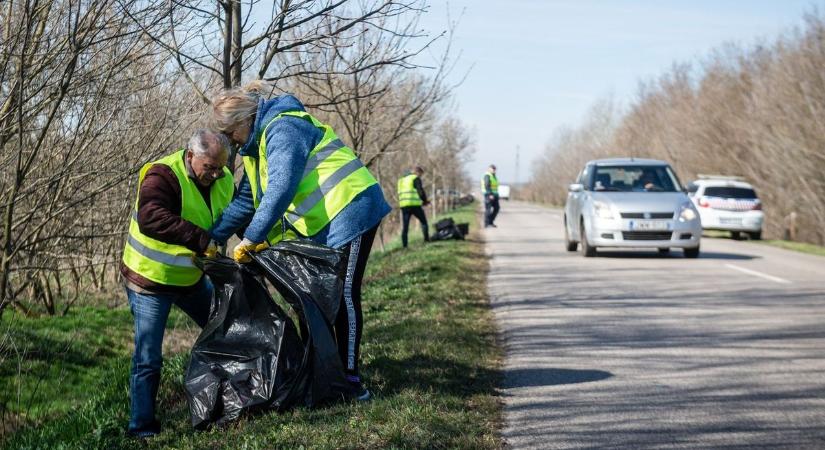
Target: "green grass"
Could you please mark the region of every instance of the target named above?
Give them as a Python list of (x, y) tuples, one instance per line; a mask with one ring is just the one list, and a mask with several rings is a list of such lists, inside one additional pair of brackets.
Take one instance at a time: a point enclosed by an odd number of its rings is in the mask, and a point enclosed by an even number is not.
[[(750, 240), (749, 242), (777, 247), (793, 251), (820, 256), (825, 256), (825, 246), (801, 242), (782, 240)], [(709, 230), (703, 231), (703, 236), (715, 238), (730, 238), (731, 234), (725, 231)]]
[[(482, 243), (472, 240), (424, 244), (412, 238), (409, 250), (398, 249), (396, 241), (389, 244), (386, 252), (372, 254), (364, 286), (365, 329), (362, 350), (363, 376), (376, 397), (369, 403), (340, 403), (312, 410), (301, 408), (282, 414), (268, 413), (250, 416), (220, 429), (197, 433), (191, 427), (181, 379), (189, 356), (184, 352), (166, 359), (158, 405), (164, 432), (144, 444), (150, 448), (421, 448), (499, 448), (500, 406), (496, 392), (501, 354), (495, 342), (495, 330), (486, 298), (485, 281), (487, 266)], [(100, 322), (82, 320), (91, 310), (77, 310), (74, 325), (58, 325), (66, 330), (61, 342), (79, 342), (69, 337), (80, 328), (89, 328), (84, 337), (104, 335), (94, 342), (88, 338), (72, 360), (77, 360), (76, 376), (52, 392), (66, 391), (65, 398), (47, 419), (17, 432), (4, 443), (12, 448), (137, 448), (142, 444), (122, 437), (128, 415), (128, 346), (122, 343), (132, 333), (128, 310), (96, 311)], [(477, 224), (471, 207), (452, 214), (458, 220)], [(40, 322), (31, 322), (32, 334), (47, 334)], [(55, 382), (54, 373), (50, 372), (45, 382)]]
[(753, 241), (755, 242), (773, 246), (798, 252), (821, 256), (825, 256), (825, 246), (821, 246), (807, 243), (781, 240), (763, 240), (761, 241)]
[[(105, 382), (112, 367), (128, 360), (131, 354), (132, 320), (128, 308), (84, 307), (72, 308), (66, 316), (26, 317), (14, 311), (7, 311), (0, 322), (0, 410), (3, 414), (3, 430), (7, 431), (22, 423), (34, 425), (72, 411), (95, 396), (95, 387)], [(179, 334), (193, 335), (198, 327), (180, 311), (172, 311), (167, 326), (167, 335), (172, 337), (164, 344), (168, 350)]]

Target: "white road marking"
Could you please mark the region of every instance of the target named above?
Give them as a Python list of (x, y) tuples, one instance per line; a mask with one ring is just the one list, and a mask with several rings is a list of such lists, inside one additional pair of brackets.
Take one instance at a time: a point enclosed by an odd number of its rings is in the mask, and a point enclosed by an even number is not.
[(748, 274), (755, 276), (772, 281), (777, 283), (786, 284), (792, 283), (788, 280), (784, 279), (745, 268), (731, 264), (725, 264), (726, 267)]

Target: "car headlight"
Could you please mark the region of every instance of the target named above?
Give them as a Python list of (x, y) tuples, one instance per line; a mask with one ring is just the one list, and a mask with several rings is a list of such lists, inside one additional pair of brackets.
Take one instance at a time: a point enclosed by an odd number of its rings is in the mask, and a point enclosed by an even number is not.
[(593, 204), (594, 212), (597, 217), (601, 219), (614, 219), (614, 214), (611, 207), (608, 203), (600, 201), (594, 201)]
[(689, 222), (694, 220), (697, 218), (697, 214), (693, 207), (691, 203), (687, 202), (681, 206), (681, 209), (679, 219), (680, 222)]

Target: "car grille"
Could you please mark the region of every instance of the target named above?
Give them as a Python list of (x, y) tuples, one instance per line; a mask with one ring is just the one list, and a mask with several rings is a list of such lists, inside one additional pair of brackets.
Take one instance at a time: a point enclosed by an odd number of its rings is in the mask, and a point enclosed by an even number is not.
[(673, 212), (660, 212), (648, 213), (650, 217), (645, 217), (645, 213), (627, 212), (622, 212), (621, 217), (625, 219), (644, 219), (648, 218), (653, 219), (669, 219), (673, 218), (674, 214)]
[(670, 240), (673, 232), (667, 231), (626, 231), (622, 233), (624, 240), (638, 240), (636, 241), (649, 240), (651, 241), (656, 240)]

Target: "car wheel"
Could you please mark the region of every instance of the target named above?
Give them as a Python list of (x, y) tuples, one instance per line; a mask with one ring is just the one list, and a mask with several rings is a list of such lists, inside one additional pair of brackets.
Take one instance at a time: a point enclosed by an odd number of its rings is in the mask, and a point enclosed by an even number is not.
[(580, 239), (582, 250), (583, 256), (588, 257), (592, 257), (596, 255), (596, 248), (589, 245), (587, 238), (586, 230), (583, 220), (580, 227)]
[(741, 238), (741, 233), (738, 231), (731, 231), (731, 238), (734, 240), (740, 240)]
[(700, 248), (697, 246), (698, 247), (690, 248), (684, 248), (683, 251), (685, 257), (688, 258), (698, 258), (700, 252)]
[(761, 240), (762, 233), (761, 230), (760, 231), (748, 233), (751, 240)]
[(659, 255), (664, 256), (669, 254), (670, 252), (670, 248), (658, 248), (658, 251)]
[(564, 219), (565, 241), (565, 247), (568, 252), (574, 252), (577, 250), (578, 244), (576, 241), (571, 241), (569, 237), (569, 232), (567, 224), (567, 220), (566, 215)]

